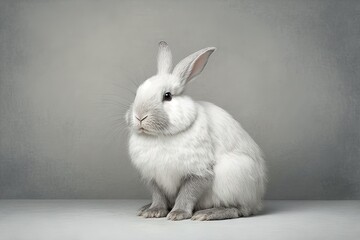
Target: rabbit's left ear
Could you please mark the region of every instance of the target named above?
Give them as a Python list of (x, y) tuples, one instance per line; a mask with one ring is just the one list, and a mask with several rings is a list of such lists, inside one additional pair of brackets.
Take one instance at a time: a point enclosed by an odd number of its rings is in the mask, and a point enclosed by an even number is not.
[(161, 41), (159, 44), (158, 56), (157, 60), (158, 70), (158, 74), (168, 74), (171, 72), (172, 64), (172, 56), (171, 51), (168, 45), (165, 41)]
[(208, 60), (210, 56), (216, 49), (215, 47), (210, 47), (203, 49), (196, 52), (190, 55), (178, 63), (174, 69), (173, 74), (179, 77), (182, 85), (187, 83), (201, 73), (207, 63)]

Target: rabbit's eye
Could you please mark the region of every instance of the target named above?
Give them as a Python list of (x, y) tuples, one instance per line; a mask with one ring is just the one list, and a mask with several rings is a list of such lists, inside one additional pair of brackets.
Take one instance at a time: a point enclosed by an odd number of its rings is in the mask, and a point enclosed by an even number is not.
[(163, 101), (171, 101), (172, 99), (172, 94), (170, 92), (166, 92), (163, 97)]

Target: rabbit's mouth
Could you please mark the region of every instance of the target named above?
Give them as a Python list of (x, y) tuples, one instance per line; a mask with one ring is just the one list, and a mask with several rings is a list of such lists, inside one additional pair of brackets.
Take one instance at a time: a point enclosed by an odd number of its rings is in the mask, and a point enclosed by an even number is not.
[(150, 132), (146, 129), (143, 127), (139, 127), (138, 130), (139, 133), (144, 133), (149, 134)]
[(153, 131), (147, 129), (143, 127), (139, 127), (137, 131), (138, 131), (138, 134), (152, 135), (153, 136), (157, 135), (157, 133)]

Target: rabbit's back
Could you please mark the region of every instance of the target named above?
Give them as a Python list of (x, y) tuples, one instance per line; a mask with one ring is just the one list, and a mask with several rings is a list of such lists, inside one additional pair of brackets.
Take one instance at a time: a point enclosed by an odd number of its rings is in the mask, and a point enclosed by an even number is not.
[(223, 206), (227, 207), (232, 206), (240, 206), (243, 214), (245, 215), (256, 212), (261, 209), (261, 199), (265, 191), (266, 177), (266, 169), (260, 148), (249, 135), (231, 115), (221, 108), (213, 104), (206, 102), (199, 102), (207, 114), (209, 126), (209, 131), (212, 141), (214, 151), (215, 163), (213, 168), (214, 174), (214, 180), (212, 186), (203, 196), (198, 203), (197, 208), (202, 209)]
[(241, 127), (240, 123), (233, 118), (230, 114), (223, 109), (211, 103), (202, 101), (197, 103), (202, 106), (207, 116), (208, 126), (209, 130), (209, 134), (212, 140), (213, 147), (215, 154), (215, 159), (217, 155), (221, 155), (225, 153), (246, 154), (255, 159), (255, 160), (261, 158), (261, 151), (259, 147), (246, 131)]

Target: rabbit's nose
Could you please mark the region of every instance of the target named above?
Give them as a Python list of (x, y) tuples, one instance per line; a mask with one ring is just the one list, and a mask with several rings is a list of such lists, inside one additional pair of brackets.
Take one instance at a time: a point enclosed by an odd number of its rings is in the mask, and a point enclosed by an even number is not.
[(140, 123), (148, 117), (148, 115), (144, 116), (146, 117), (141, 118), (135, 115), (135, 117)]

